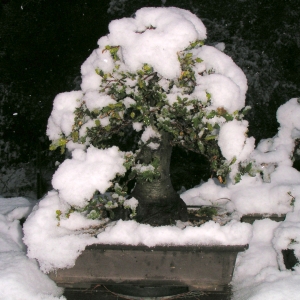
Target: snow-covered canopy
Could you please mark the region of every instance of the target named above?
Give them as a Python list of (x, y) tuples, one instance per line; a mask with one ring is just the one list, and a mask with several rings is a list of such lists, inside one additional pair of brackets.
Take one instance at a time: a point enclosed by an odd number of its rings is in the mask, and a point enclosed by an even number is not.
[[(94, 148), (89, 133), (94, 129), (101, 128), (109, 130), (116, 122), (112, 115), (106, 112), (117, 107), (118, 122), (122, 122), (127, 111), (131, 109), (140, 110), (140, 114), (145, 114), (145, 110), (141, 109), (141, 103), (136, 103), (143, 97), (140, 92), (141, 80), (147, 85), (147, 78), (152, 76), (150, 70), (157, 73), (159, 79), (156, 88), (161, 88), (161, 98), (164, 102), (157, 111), (155, 118), (159, 124), (148, 124), (146, 119), (136, 120), (133, 113), (131, 121), (133, 130), (141, 133), (140, 143), (146, 144), (152, 149), (158, 149), (160, 136), (157, 126), (169, 126), (170, 122), (168, 114), (177, 107), (186, 109), (186, 117), (199, 139), (215, 139), (228, 163), (234, 160), (236, 165), (247, 157), (254, 148), (254, 139), (246, 136), (248, 123), (240, 119), (238, 113), (245, 105), (245, 96), (247, 89), (247, 80), (242, 70), (225, 54), (216, 48), (202, 45), (206, 35), (206, 28), (197, 16), (188, 11), (174, 7), (164, 8), (147, 8), (139, 9), (133, 17), (112, 21), (109, 26), (109, 34), (98, 41), (99, 48), (93, 51), (81, 67), (82, 79), (81, 91), (74, 91), (58, 94), (54, 100), (53, 109), (47, 125), (47, 134), (55, 147), (66, 146), (69, 151), (76, 149), (72, 158), (64, 162), (53, 177), (53, 186), (60, 192), (60, 196), (71, 205), (84, 206), (95, 191), (104, 192), (111, 184), (111, 180), (118, 174), (124, 174), (123, 160), (114, 157), (125, 157), (122, 153), (116, 154), (117, 148), (108, 151), (113, 155), (114, 167), (107, 167), (105, 152)], [(193, 73), (194, 88), (191, 92), (180, 82), (186, 73)], [(178, 144), (184, 141), (178, 131), (174, 136)], [(193, 108), (193, 101), (197, 101), (198, 113), (189, 113)], [(142, 72), (146, 72), (144, 77), (135, 77), (130, 74)], [(115, 90), (123, 95), (120, 99), (116, 99)], [(188, 71), (183, 68), (184, 64), (192, 68)], [(184, 98), (186, 102), (182, 103), (177, 100)], [(80, 187), (80, 192), (76, 192), (75, 186)], [(87, 150), (87, 155), (82, 153), (89, 147), (93, 148)], [(78, 161), (78, 152), (82, 154)], [(75, 174), (82, 174), (78, 178)], [(107, 90), (108, 85), (111, 89)]]

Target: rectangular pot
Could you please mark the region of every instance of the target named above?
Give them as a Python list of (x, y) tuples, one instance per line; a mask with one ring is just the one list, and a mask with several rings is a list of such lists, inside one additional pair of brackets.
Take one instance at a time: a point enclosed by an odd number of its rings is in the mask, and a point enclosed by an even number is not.
[(55, 281), (58, 285), (63, 287), (80, 288), (101, 284), (106, 285), (125, 285), (148, 286), (187, 286), (190, 290), (213, 291), (223, 291), (231, 281), (237, 254), (247, 248), (247, 245), (235, 246), (159, 246), (151, 248), (144, 246), (110, 245), (93, 245), (86, 248), (76, 261), (75, 266), (70, 269), (60, 269), (49, 274), (50, 278)]

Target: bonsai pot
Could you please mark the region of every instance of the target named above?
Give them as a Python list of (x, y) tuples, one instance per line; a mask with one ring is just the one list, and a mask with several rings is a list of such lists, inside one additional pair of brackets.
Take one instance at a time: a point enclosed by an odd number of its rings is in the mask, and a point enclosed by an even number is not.
[(247, 248), (248, 245), (230, 246), (158, 246), (151, 248), (144, 246), (112, 245), (99, 245), (88, 246), (77, 259), (74, 267), (69, 269), (60, 269), (49, 274), (50, 278), (56, 282), (59, 286), (69, 288), (88, 288), (94, 285), (103, 285), (116, 292), (126, 295), (148, 297), (167, 296), (192, 291), (218, 291), (223, 292), (228, 289), (228, 285), (231, 281), (237, 254)]
[(279, 222), (284, 221), (286, 216), (285, 214), (280, 215), (276, 214), (246, 214), (248, 215), (243, 215), (241, 219), (242, 222), (253, 224), (255, 220), (261, 220), (267, 218), (268, 218), (274, 221)]

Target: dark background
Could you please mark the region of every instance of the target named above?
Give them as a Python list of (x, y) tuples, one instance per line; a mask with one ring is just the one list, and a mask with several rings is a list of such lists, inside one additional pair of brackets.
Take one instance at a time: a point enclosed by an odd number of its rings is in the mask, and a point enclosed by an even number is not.
[[(113, 19), (131, 16), (138, 9), (145, 6), (175, 6), (190, 10), (201, 18), (208, 30), (207, 44), (212, 45), (223, 41), (226, 45), (225, 52), (242, 68), (248, 79), (249, 88), (246, 102), (253, 108), (247, 118), (250, 124), (249, 133), (258, 141), (263, 138), (273, 137), (277, 131), (276, 112), (278, 107), (291, 98), (300, 96), (300, 8), (298, 0), (263, 0), (232, 0), (224, 1), (168, 0), (164, 1), (148, 0), (26, 0), (2, 0), (0, 6), (0, 195), (7, 196), (21, 195), (40, 196), (48, 189), (55, 162), (65, 159), (57, 153), (48, 151), (49, 142), (45, 134), (47, 121), (52, 109), (53, 99), (58, 93), (80, 88), (80, 66), (95, 48), (100, 37), (108, 33), (108, 24)], [(172, 169), (175, 178), (187, 177), (193, 186), (209, 175), (205, 161), (193, 154), (175, 151)], [(184, 175), (185, 169), (189, 171), (189, 176)]]

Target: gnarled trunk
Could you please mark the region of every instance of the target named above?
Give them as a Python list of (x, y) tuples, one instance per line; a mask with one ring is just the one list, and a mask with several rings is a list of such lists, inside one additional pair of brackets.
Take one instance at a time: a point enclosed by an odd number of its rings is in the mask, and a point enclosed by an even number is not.
[(177, 220), (187, 221), (187, 209), (184, 202), (173, 188), (170, 177), (170, 166), (172, 147), (170, 144), (169, 134), (165, 132), (161, 132), (161, 142), (160, 147), (156, 150), (152, 150), (147, 146), (142, 149), (140, 161), (147, 164), (151, 162), (153, 159), (158, 158), (160, 163), (158, 170), (160, 174), (160, 178), (152, 181), (151, 182), (138, 179), (135, 187), (131, 195), (139, 201), (139, 204), (137, 208), (137, 216), (136, 218), (138, 222), (154, 225), (168, 225), (172, 224)]

